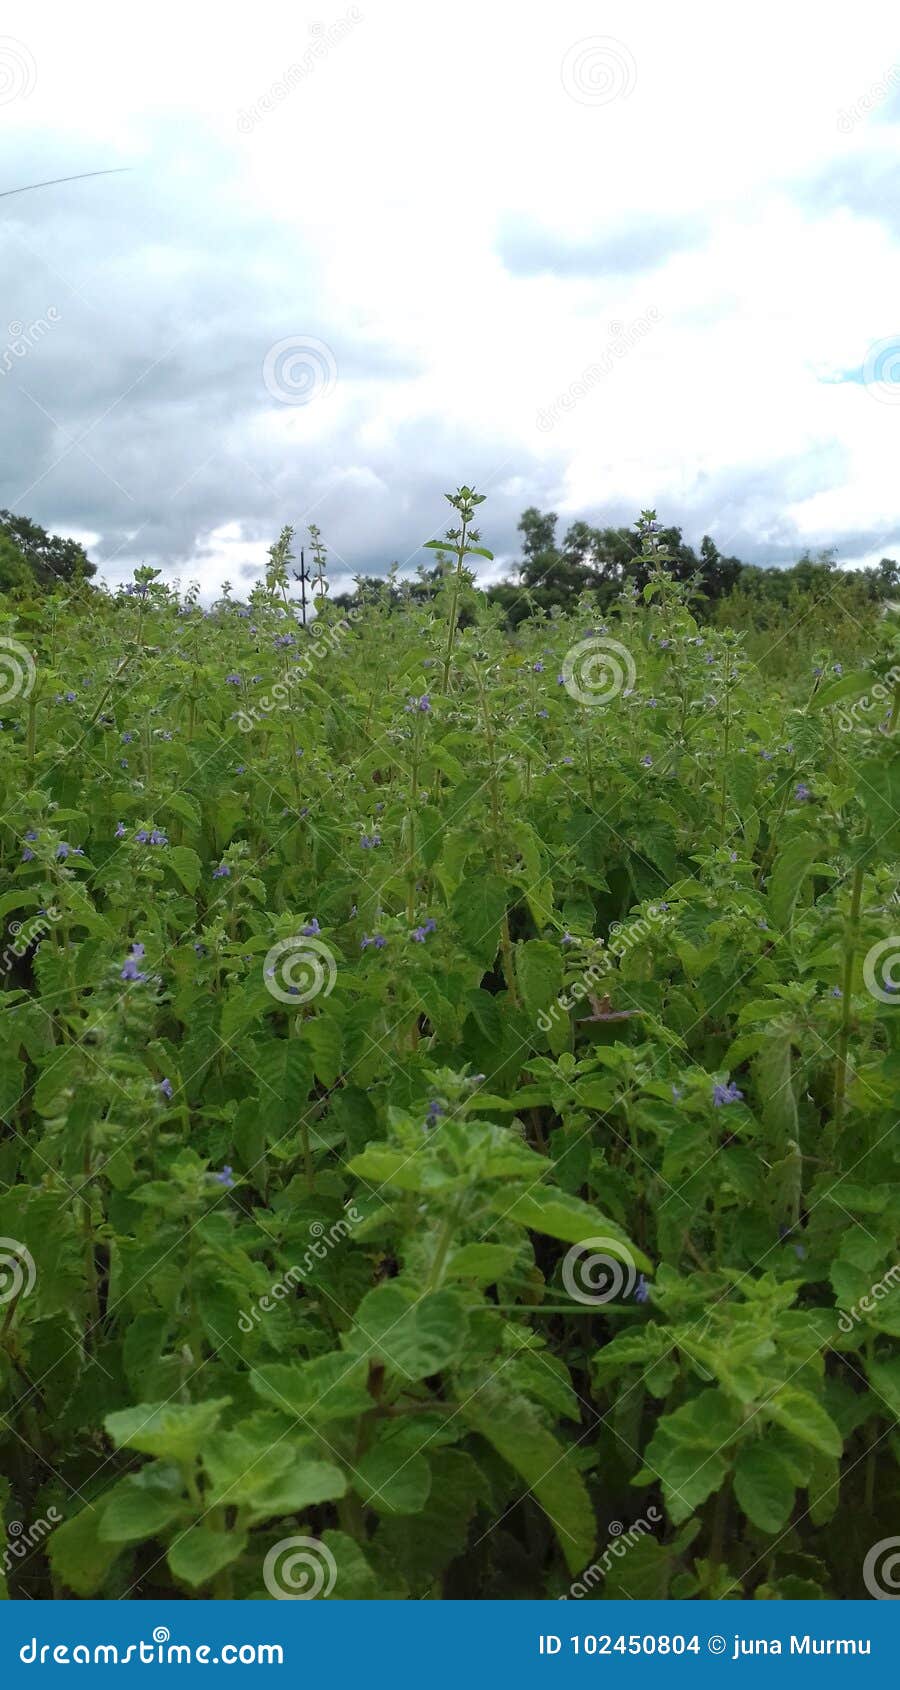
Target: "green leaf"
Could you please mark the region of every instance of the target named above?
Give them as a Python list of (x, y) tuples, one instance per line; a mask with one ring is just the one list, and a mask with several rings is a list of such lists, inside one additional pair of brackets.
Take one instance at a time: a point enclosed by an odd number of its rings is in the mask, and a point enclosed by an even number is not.
[(561, 954), (557, 946), (547, 941), (531, 940), (518, 945), (516, 949), (516, 974), (523, 1002), (530, 1015), (535, 1017), (542, 1011), (550, 1006), (561, 993), (563, 984), (563, 971)]
[(454, 1251), (447, 1264), (446, 1275), (447, 1279), (462, 1280), (470, 1279), (481, 1285), (493, 1284), (511, 1274), (517, 1261), (518, 1251), (512, 1247), (486, 1243), (467, 1244)]
[(428, 1462), (420, 1452), (407, 1457), (387, 1440), (377, 1444), (353, 1464), (352, 1482), (359, 1495), (379, 1513), (387, 1515), (406, 1515), (419, 1513), (426, 1504), (431, 1487), (431, 1473)]
[(492, 1205), (498, 1214), (530, 1229), (569, 1243), (580, 1243), (602, 1237), (611, 1256), (626, 1263), (631, 1262), (645, 1270), (652, 1271), (650, 1260), (626, 1238), (618, 1225), (575, 1196), (551, 1188), (536, 1186), (531, 1189), (506, 1188), (495, 1197)]
[(103, 1515), (101, 1507), (89, 1505), (76, 1515), (56, 1527), (48, 1541), (48, 1553), (55, 1578), (79, 1597), (91, 1597), (100, 1589), (110, 1568), (120, 1552), (120, 1545), (102, 1540), (98, 1534)]
[(789, 1520), (795, 1499), (795, 1482), (788, 1465), (776, 1450), (768, 1448), (765, 1440), (754, 1440), (746, 1442), (739, 1451), (734, 1474), (735, 1493), (741, 1508), (754, 1525), (765, 1532), (774, 1533), (782, 1531)]
[(864, 761), (857, 771), (857, 796), (870, 821), (880, 851), (896, 851), (900, 846), (900, 758), (895, 751), (893, 755)]
[(386, 1285), (369, 1292), (356, 1311), (354, 1341), (363, 1341), (367, 1350), (373, 1350), (388, 1367), (411, 1382), (439, 1372), (458, 1357), (465, 1344), (467, 1333), (466, 1307), (460, 1295), (446, 1288), (415, 1300), (413, 1293), (397, 1285)]
[(366, 1366), (363, 1360), (341, 1352), (334, 1352), (300, 1365), (272, 1364), (255, 1369), (251, 1375), (252, 1388), (261, 1396), (291, 1417), (311, 1418), (320, 1421), (354, 1417), (370, 1408), (373, 1403), (366, 1386)]
[(482, 873), (467, 877), (454, 895), (451, 906), (451, 916), (461, 941), (467, 950), (488, 969), (496, 956), (502, 922), (506, 911), (507, 895), (505, 882), (496, 874)]
[(818, 855), (820, 847), (817, 837), (804, 832), (787, 842), (776, 857), (768, 885), (768, 903), (773, 923), (781, 934), (788, 932), (792, 924), (796, 904), (804, 878)]
[(165, 861), (189, 893), (195, 893), (199, 885), (202, 871), (202, 864), (197, 852), (190, 847), (182, 845), (173, 845), (166, 852)]
[(697, 1396), (660, 1420), (645, 1452), (645, 1465), (661, 1477), (668, 1512), (674, 1524), (681, 1524), (724, 1482), (730, 1467), (728, 1448), (742, 1429), (743, 1419), (740, 1408), (718, 1389), (705, 1389)]
[(525, 1399), (510, 1396), (488, 1382), (460, 1406), (460, 1417), (486, 1440), (522, 1478), (547, 1515), (555, 1531), (568, 1567), (575, 1574), (591, 1561), (596, 1538), (594, 1514), (587, 1490), (569, 1452), (542, 1424), (536, 1412)]
[(839, 1430), (818, 1400), (805, 1390), (790, 1386), (783, 1386), (764, 1405), (762, 1412), (793, 1435), (827, 1456), (841, 1456), (843, 1445)]
[(145, 1454), (169, 1459), (184, 1464), (192, 1462), (211, 1438), (230, 1399), (226, 1397), (191, 1405), (184, 1405), (173, 1402), (139, 1405), (107, 1416), (104, 1423), (107, 1431), (117, 1446), (133, 1449)]
[(186, 1583), (194, 1587), (209, 1583), (216, 1575), (240, 1556), (247, 1545), (247, 1533), (234, 1530), (215, 1530), (204, 1524), (196, 1524), (175, 1540), (169, 1550), (167, 1558), (172, 1573)]
[(185, 1517), (187, 1506), (179, 1481), (176, 1489), (151, 1488), (145, 1477), (149, 1470), (129, 1476), (109, 1492), (99, 1529), (99, 1539), (104, 1542), (122, 1544), (154, 1538), (180, 1519)]

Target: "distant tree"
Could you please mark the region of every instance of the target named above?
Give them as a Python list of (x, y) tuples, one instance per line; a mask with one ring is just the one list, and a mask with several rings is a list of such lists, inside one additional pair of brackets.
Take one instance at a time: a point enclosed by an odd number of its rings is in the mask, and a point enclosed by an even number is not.
[(50, 587), (61, 582), (71, 582), (92, 577), (96, 572), (96, 567), (88, 558), (83, 546), (74, 539), (49, 534), (43, 527), (25, 517), (16, 515), (6, 510), (0, 510), (0, 536), (11, 542), (40, 586)]
[(35, 577), (20, 549), (10, 535), (0, 529), (0, 592), (9, 593), (35, 586)]

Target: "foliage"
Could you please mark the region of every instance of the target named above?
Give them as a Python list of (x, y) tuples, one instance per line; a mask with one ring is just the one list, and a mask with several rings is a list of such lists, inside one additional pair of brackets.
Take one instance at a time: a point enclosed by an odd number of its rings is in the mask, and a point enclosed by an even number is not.
[(224, 595), (206, 612), (145, 569), (119, 594), (58, 592), (6, 606), (0, 636), (36, 658), (36, 679), (4, 707), (0, 911), (3, 923), (0, 1358), (8, 1521), (59, 1511), (64, 1520), (8, 1573), (13, 1596), (267, 1596), (276, 1554), (302, 1534), (334, 1569), (333, 1599), (563, 1596), (620, 1523), (657, 1508), (660, 1525), (587, 1586), (592, 1596), (861, 1596), (865, 1551), (896, 1526), (900, 1308), (893, 1286), (900, 1206), (896, 1113), (900, 1012), (871, 988), (871, 955), (898, 931), (897, 641), (884, 622), (852, 675), (840, 650), (806, 655), (781, 624), (792, 669), (763, 683), (739, 632), (698, 622), (689, 588), (650, 512), (632, 536), (641, 564), (600, 627), (590, 594), (568, 614), (535, 612), (513, 637), (466, 570), (477, 494), (460, 488), (435, 594), (344, 615), (319, 587), (316, 622), (303, 629), (289, 587), (290, 532), (245, 606)]

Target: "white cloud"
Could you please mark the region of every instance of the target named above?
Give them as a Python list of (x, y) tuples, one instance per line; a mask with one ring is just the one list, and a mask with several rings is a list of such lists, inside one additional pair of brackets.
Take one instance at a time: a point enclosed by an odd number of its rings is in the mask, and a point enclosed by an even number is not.
[[(858, 557), (900, 540), (900, 506), (894, 480), (900, 412), (857, 385), (820, 379), (861, 365), (870, 342), (900, 332), (900, 245), (867, 175), (894, 156), (888, 71), (897, 57), (894, 7), (860, 7), (850, 32), (816, 5), (763, 2), (743, 30), (720, 3), (490, 6), (462, 0), (445, 14), (406, 0), (372, 0), (338, 41), (333, 28), (353, 7), (270, 3), (251, 17), (165, 1), (140, 16), (99, 0), (86, 15), (59, 4), (6, 16), (4, 30), (27, 44), (38, 70), (34, 90), (2, 109), (18, 137), (21, 179), (133, 162), (134, 174), (2, 202), (35, 260), (34, 309), (58, 286), (65, 322), (33, 355), (59, 363), (59, 413), (67, 421), (73, 366), (88, 387), (104, 354), (104, 314), (140, 300), (130, 358), (117, 349), (109, 381), (133, 390), (116, 412), (129, 451), (97, 456), (137, 505), (148, 499), (159, 433), (183, 462), (186, 494), (174, 467), (139, 518), (147, 538), (183, 576), (200, 575), (206, 591), (265, 558), (266, 543), (286, 520), (319, 520), (345, 571), (403, 562), (445, 519), (439, 492), (478, 470), (495, 502), (484, 510), (484, 541), (510, 547), (517, 505), (552, 502), (562, 515), (625, 521), (644, 505), (745, 555), (787, 557), (792, 545), (850, 544)], [(110, 483), (80, 460), (77, 502), (70, 458), (55, 469), (37, 431), (11, 475), (13, 493), (37, 483), (30, 514), (109, 538), (117, 575), (132, 557)], [(262, 355), (279, 333), (330, 336), (339, 374), (334, 392), (305, 406), (278, 405), (259, 390)], [(571, 97), (560, 70), (572, 44), (600, 36), (623, 44), (636, 71), (632, 91), (603, 105)], [(154, 386), (182, 367), (187, 385), (198, 356), (222, 363), (222, 401), (198, 414), (185, 399), (164, 411)], [(201, 259), (174, 213), (197, 170), (197, 229), (216, 231)], [(515, 273), (504, 261), (504, 228), (541, 247), (540, 274)], [(116, 244), (115, 222), (132, 195), (147, 203), (135, 245)], [(551, 255), (594, 245), (597, 267), (554, 273)], [(616, 240), (644, 231), (638, 268), (617, 267)], [(62, 331), (79, 300), (95, 327), (73, 344)], [(620, 357), (609, 349), (652, 310), (653, 326)], [(676, 234), (651, 264), (652, 228)], [(83, 256), (71, 232), (84, 219)], [(143, 377), (156, 349), (160, 372)]]

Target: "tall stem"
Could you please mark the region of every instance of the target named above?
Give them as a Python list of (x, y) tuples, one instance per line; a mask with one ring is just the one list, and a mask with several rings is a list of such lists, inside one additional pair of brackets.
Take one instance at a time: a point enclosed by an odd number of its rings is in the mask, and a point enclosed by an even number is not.
[(835, 1078), (834, 1107), (834, 1120), (836, 1128), (840, 1127), (844, 1110), (847, 1081), (847, 1065), (852, 1007), (852, 995), (855, 959), (859, 933), (859, 921), (864, 878), (864, 854), (861, 854), (854, 870), (849, 917), (845, 943), (842, 988), (842, 1015), (837, 1044), (837, 1062)]

